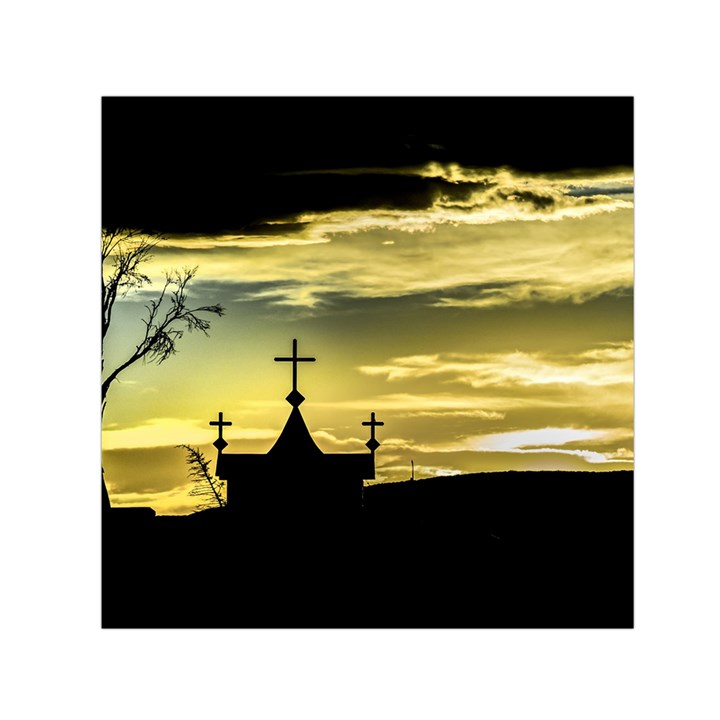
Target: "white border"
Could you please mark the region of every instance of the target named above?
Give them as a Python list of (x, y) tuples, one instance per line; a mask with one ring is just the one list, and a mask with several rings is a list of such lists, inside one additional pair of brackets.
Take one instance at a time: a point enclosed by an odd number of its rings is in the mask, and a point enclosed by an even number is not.
[[(238, 3), (207, 2), (197, 5), (132, 0), (121, 5), (84, 2), (16, 4), (4, 11), (2, 57), (7, 79), (2, 112), (2, 210), (5, 385), (5, 510), (1, 534), (4, 562), (4, 684), (0, 712), (4, 717), (96, 717), (401, 718), (717, 718), (718, 570), (718, 462), (713, 456), (717, 395), (716, 226), (712, 220), (717, 162), (713, 23), (697, 1), (671, 11), (614, 1), (588, 6), (567, 2), (484, 4), (272, 3), (247, 11)], [(98, 378), (93, 247), (99, 226), (100, 96), (113, 94), (248, 95), (258, 94), (627, 95), (636, 96), (637, 256), (637, 341), (636, 630), (617, 631), (101, 631), (99, 625), (99, 560), (95, 501), (88, 489), (99, 465), (96, 382)], [(219, 611), (234, 598), (212, 598)]]

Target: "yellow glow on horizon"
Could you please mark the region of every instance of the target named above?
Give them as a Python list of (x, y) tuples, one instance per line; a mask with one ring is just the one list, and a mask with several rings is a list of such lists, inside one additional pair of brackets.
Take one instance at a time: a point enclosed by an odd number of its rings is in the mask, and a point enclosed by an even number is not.
[(597, 430), (570, 428), (557, 428), (547, 427), (541, 429), (496, 433), (476, 438), (468, 443), (475, 450), (494, 450), (513, 451), (531, 446), (561, 446), (571, 442), (596, 439), (606, 434), (603, 430)]
[[(103, 447), (108, 450), (170, 446), (181, 444), (198, 445), (207, 443), (215, 431), (209, 426), (209, 422), (190, 419), (166, 418), (152, 418), (136, 426), (117, 429), (112, 427), (106, 427), (103, 431)], [(271, 439), (277, 437), (277, 430), (270, 428), (237, 427), (224, 429), (224, 438), (243, 440)]]

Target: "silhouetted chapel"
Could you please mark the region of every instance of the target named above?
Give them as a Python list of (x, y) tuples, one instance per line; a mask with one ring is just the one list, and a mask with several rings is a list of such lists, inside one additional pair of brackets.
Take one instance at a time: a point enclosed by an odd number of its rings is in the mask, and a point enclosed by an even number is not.
[(218, 437), (214, 444), (218, 452), (215, 475), (226, 482), (228, 511), (253, 520), (292, 517), (335, 519), (357, 512), (362, 507), (363, 481), (375, 478), (374, 453), (380, 444), (375, 438), (375, 427), (385, 424), (376, 420), (373, 412), (370, 420), (361, 424), (370, 427), (371, 439), (366, 443), (369, 453), (323, 453), (314, 441), (298, 408), (306, 398), (297, 390), (297, 365), (302, 362), (315, 362), (315, 357), (298, 357), (297, 342), (294, 338), (292, 357), (276, 357), (275, 361), (292, 363), (292, 389), (286, 398), (292, 409), (284, 427), (275, 443), (266, 454), (238, 453), (223, 452), (228, 445), (222, 435), (223, 427), (233, 424), (223, 420), (223, 412), (219, 413), (218, 420), (209, 424), (218, 427)]

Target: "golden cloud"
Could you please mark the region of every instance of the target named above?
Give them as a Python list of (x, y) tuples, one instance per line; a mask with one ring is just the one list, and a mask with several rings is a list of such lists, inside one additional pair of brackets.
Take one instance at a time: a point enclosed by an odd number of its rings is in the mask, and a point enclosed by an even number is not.
[[(172, 238), (161, 255), (153, 259), (150, 276), (160, 278), (164, 267), (181, 263), (202, 266), (202, 280), (267, 284), (266, 288), (245, 291), (243, 299), (264, 300), (274, 304), (314, 307), (326, 293), (378, 298), (432, 292), (441, 296), (430, 301), (441, 307), (484, 307), (520, 302), (573, 300), (579, 303), (604, 293), (630, 288), (633, 282), (632, 175), (619, 173), (588, 177), (556, 177), (521, 175), (507, 170), (489, 172), (451, 166), (429, 166), (416, 172), (456, 183), (469, 183), (471, 189), (460, 198), (440, 192), (427, 209), (376, 208), (309, 212), (272, 223), (273, 232)], [(451, 293), (454, 288), (477, 287), (470, 296)]]
[(391, 359), (387, 364), (374, 366), (359, 366), (359, 371), (367, 375), (381, 376), (390, 381), (425, 378), (433, 376), (469, 385), (475, 388), (494, 386), (519, 386), (565, 384), (600, 386), (633, 383), (633, 342), (610, 344), (573, 354), (557, 355), (539, 352), (492, 353), (473, 355), (466, 355), (453, 353), (399, 357)]

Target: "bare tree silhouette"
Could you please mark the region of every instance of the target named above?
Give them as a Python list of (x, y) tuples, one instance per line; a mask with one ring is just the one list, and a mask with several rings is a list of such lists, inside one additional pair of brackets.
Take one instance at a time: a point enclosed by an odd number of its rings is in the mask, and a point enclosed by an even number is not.
[(210, 463), (199, 449), (184, 444), (175, 446), (186, 450), (186, 462), (189, 466), (188, 477), (192, 479), (195, 484), (188, 494), (204, 499), (196, 507), (197, 511), (218, 507), (222, 508), (226, 506), (226, 501), (222, 498), (223, 481), (214, 479), (210, 470)]
[[(104, 376), (101, 393), (101, 415), (105, 410), (109, 388), (124, 370), (141, 360), (160, 364), (176, 353), (177, 344), (186, 330), (191, 332), (197, 330), (207, 335), (211, 323), (200, 314), (224, 315), (224, 308), (218, 304), (189, 308), (188, 303), (187, 288), (197, 271), (197, 267), (166, 272), (164, 285), (158, 296), (145, 305), (146, 315), (140, 319), (144, 325), (144, 332), (140, 341), (117, 367), (105, 374), (105, 340), (111, 325), (115, 303), (129, 293), (151, 284), (151, 280), (142, 270), (145, 263), (152, 258), (154, 249), (162, 239), (162, 235), (124, 228), (112, 228), (102, 230), (102, 367)], [(109, 507), (106, 487), (103, 479), (103, 498), (105, 506)]]

